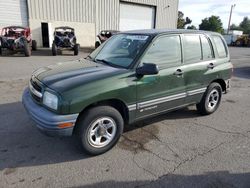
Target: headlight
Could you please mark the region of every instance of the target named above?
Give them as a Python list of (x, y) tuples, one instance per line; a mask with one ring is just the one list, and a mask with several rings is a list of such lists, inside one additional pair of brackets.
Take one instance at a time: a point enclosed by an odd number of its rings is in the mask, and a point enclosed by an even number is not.
[(58, 97), (55, 95), (47, 91), (45, 91), (43, 97), (43, 104), (52, 109), (57, 110), (58, 106)]

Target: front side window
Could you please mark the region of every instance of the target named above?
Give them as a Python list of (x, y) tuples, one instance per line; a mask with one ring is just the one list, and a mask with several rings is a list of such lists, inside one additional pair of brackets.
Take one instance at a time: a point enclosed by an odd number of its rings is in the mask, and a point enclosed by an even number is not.
[(184, 35), (183, 39), (184, 43), (184, 57), (185, 63), (191, 63), (200, 62), (202, 59), (201, 45), (200, 40), (200, 36), (198, 35)]
[(213, 39), (215, 43), (216, 48), (219, 56), (221, 58), (227, 57), (227, 52), (226, 47), (220, 36), (215, 35), (214, 34)]
[(163, 36), (158, 38), (157, 38), (149, 48), (144, 56), (141, 61), (143, 63), (153, 63), (159, 65), (160, 67), (164, 66), (170, 67), (181, 63), (181, 48), (180, 37), (178, 36)]
[(116, 66), (124, 68), (128, 68), (133, 62), (137, 56), (138, 55), (139, 55), (144, 46), (147, 42), (149, 40), (149, 36), (145, 35), (122, 34), (117, 34), (112, 37), (107, 41), (100, 47), (90, 54), (90, 58), (97, 62), (100, 61), (105, 62), (111, 65), (112, 66)]

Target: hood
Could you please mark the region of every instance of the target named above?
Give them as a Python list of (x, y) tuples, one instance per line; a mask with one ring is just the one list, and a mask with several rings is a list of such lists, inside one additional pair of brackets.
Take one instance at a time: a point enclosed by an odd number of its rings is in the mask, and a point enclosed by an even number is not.
[(73, 61), (60, 63), (39, 69), (32, 74), (45, 85), (51, 89), (56, 91), (60, 93), (82, 85), (119, 74), (123, 72), (127, 72), (127, 69), (121, 69), (112, 67), (97, 63), (84, 59)]

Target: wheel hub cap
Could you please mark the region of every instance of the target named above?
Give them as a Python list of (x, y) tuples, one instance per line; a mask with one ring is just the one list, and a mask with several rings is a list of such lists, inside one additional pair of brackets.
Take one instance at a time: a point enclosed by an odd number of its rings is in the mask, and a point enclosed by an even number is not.
[(219, 97), (219, 92), (215, 89), (211, 91), (208, 97), (208, 106), (209, 110), (213, 110), (216, 106), (219, 100), (220, 96)]
[(88, 141), (90, 145), (96, 148), (99, 148), (104, 147), (110, 143), (114, 138), (116, 134), (117, 128), (115, 121), (112, 118), (108, 117), (103, 117), (99, 118), (92, 123), (91, 123), (90, 127), (88, 131)]

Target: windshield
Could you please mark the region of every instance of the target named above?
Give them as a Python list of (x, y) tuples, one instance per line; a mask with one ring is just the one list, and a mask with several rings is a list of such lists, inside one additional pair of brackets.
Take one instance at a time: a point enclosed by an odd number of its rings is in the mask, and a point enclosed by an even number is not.
[(124, 68), (128, 68), (133, 62), (142, 49), (143, 47), (149, 39), (149, 36), (145, 35), (137, 35), (121, 34), (117, 34), (112, 37), (106, 42), (89, 55), (90, 58), (97, 62), (99, 61), (104, 63), (107, 64), (115, 66)]

